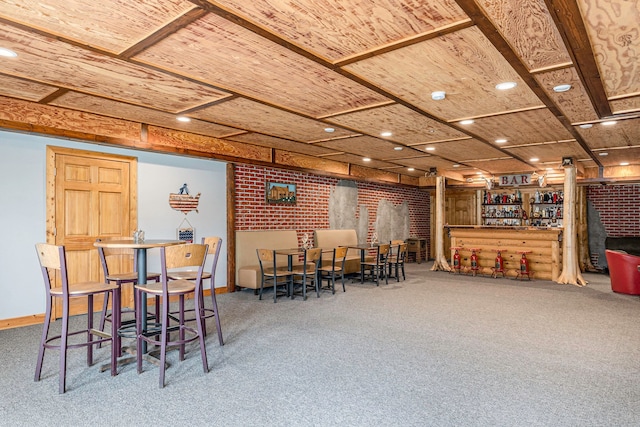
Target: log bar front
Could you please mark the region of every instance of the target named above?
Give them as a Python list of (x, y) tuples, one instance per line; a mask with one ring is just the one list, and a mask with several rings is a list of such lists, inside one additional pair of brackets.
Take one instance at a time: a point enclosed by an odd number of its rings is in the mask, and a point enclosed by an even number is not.
[[(505, 226), (485, 226), (469, 225), (465, 226), (445, 225), (451, 239), (451, 248), (457, 247), (462, 248), (459, 252), (463, 268), (470, 266), (471, 248), (480, 249), (477, 253), (478, 257), (479, 273), (490, 275), (495, 264), (496, 250), (500, 248), (507, 276), (516, 277), (520, 268), (520, 260), (522, 255), (517, 252), (530, 251), (526, 254), (529, 264), (529, 268), (533, 273), (533, 279), (556, 280), (559, 276), (562, 269), (562, 249), (561, 244), (563, 228), (548, 228)], [(455, 251), (451, 249), (451, 260)]]

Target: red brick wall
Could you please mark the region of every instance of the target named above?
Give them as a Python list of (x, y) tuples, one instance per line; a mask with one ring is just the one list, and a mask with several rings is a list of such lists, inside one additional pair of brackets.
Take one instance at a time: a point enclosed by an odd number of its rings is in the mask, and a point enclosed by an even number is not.
[(599, 214), (603, 225), (608, 236), (612, 237), (635, 236), (640, 236), (640, 185), (628, 185), (623, 185), (589, 186), (587, 190), (587, 198), (592, 204), (594, 208)]
[[(258, 166), (237, 164), (235, 168), (236, 194), (236, 230), (287, 229), (297, 229), (299, 240), (305, 232), (312, 238), (314, 229), (329, 229), (329, 202), (330, 190), (338, 184), (338, 179), (305, 173)], [(363, 182), (356, 182), (358, 190), (358, 206), (366, 205), (369, 212), (369, 224), (374, 224), (379, 200), (385, 199), (397, 205), (407, 200), (409, 206), (410, 226), (410, 235), (429, 239), (430, 204), (428, 191), (412, 188)], [(297, 187), (297, 204), (291, 205), (266, 203), (265, 191), (266, 181), (289, 183), (295, 183)], [(369, 238), (374, 230), (369, 228)]]

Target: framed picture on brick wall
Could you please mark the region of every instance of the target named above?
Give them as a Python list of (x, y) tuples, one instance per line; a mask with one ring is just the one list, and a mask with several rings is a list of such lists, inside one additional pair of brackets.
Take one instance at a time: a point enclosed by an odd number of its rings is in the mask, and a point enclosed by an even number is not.
[(296, 184), (289, 183), (273, 182), (266, 182), (266, 202), (272, 204), (270, 203), (281, 204), (296, 204), (297, 197), (296, 192)]

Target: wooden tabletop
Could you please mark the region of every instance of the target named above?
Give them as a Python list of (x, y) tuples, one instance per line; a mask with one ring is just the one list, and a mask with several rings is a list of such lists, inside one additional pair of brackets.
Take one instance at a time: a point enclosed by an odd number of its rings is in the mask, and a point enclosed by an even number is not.
[(187, 243), (186, 241), (178, 240), (156, 239), (146, 239), (143, 241), (136, 242), (133, 240), (128, 240), (125, 239), (121, 240), (105, 240), (93, 243), (95, 247), (112, 248), (121, 248), (144, 249), (149, 248), (170, 246)]

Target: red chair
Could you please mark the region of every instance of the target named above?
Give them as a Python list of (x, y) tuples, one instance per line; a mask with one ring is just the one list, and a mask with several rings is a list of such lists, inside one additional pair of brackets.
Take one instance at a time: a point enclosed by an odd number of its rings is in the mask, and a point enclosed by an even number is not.
[(634, 295), (640, 295), (640, 272), (637, 267), (640, 266), (640, 257), (628, 254), (622, 251), (606, 250), (605, 253), (608, 265), (612, 291), (619, 293)]

